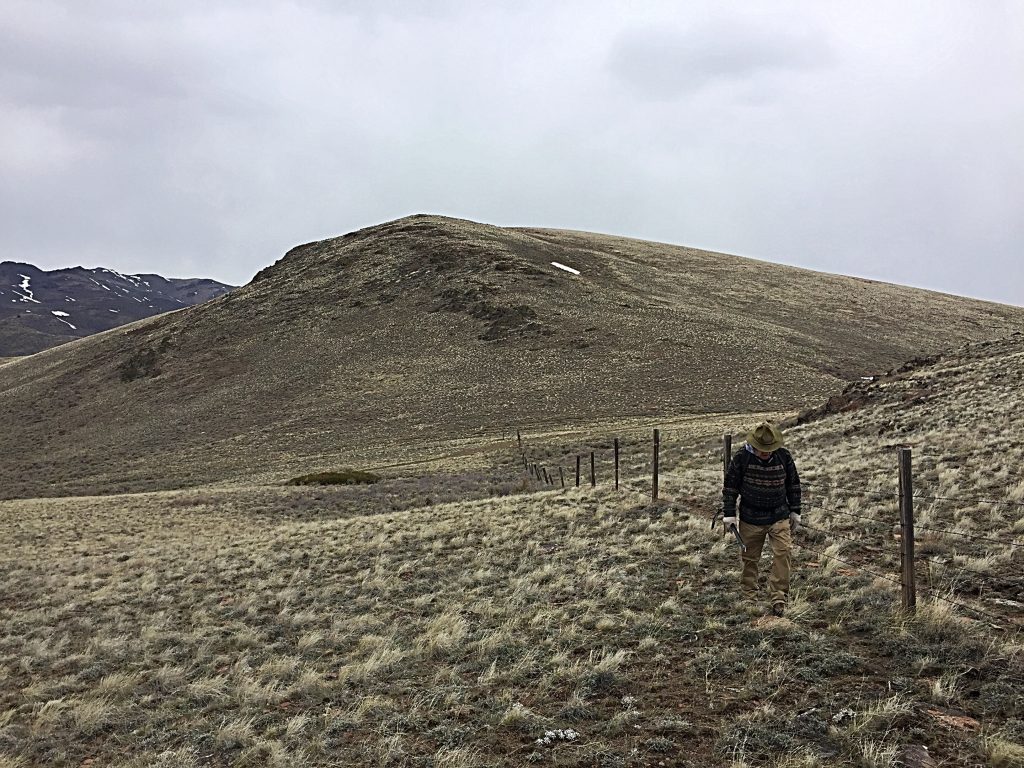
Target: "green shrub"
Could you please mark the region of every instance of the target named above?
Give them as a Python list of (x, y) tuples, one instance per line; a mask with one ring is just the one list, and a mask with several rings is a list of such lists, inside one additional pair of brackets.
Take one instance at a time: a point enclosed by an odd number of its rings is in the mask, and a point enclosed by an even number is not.
[(146, 347), (136, 350), (118, 366), (122, 382), (128, 382), (143, 378), (151, 378), (161, 375), (159, 364), (161, 356), (174, 346), (169, 337), (165, 337), (156, 348)]
[(288, 485), (339, 485), (372, 484), (379, 482), (382, 478), (372, 473), (358, 470), (348, 470), (332, 471), (308, 474), (288, 480)]
[(150, 347), (135, 352), (126, 360), (118, 366), (122, 381), (128, 382), (143, 378), (159, 376), (160, 370), (158, 364), (159, 356), (158, 352)]

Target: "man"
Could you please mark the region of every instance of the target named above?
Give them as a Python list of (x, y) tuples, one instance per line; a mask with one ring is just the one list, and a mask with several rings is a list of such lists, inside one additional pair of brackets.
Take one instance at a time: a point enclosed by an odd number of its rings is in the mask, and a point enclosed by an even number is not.
[[(777, 425), (763, 421), (748, 434), (745, 446), (732, 457), (725, 477), (723, 489), (723, 517), (726, 531), (736, 524), (747, 549), (741, 555), (742, 564), (741, 589), (746, 597), (756, 596), (758, 564), (766, 538), (770, 541), (773, 557), (769, 586), (773, 615), (783, 616), (790, 585), (792, 534), (799, 530), (801, 497), (800, 483), (794, 460), (788, 450), (783, 447), (783, 436)], [(739, 515), (737, 520), (737, 498), (739, 498)]]

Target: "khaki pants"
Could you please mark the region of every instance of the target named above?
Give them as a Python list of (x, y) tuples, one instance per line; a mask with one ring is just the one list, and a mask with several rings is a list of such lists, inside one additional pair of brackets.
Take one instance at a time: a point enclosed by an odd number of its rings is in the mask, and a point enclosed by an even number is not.
[(786, 602), (790, 585), (792, 540), (789, 520), (785, 519), (771, 525), (765, 526), (751, 525), (740, 520), (738, 528), (747, 548), (746, 552), (741, 552), (742, 569), (741, 588), (745, 595), (752, 596), (757, 592), (757, 582), (758, 564), (763, 550), (766, 536), (770, 541), (773, 558), (769, 582), (769, 589), (772, 602)]

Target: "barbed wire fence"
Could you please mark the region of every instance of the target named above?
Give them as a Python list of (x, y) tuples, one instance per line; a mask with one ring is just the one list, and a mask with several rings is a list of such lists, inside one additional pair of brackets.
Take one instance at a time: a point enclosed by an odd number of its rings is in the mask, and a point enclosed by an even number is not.
[[(1024, 625), (1024, 590), (1021, 576), (1006, 578), (978, 565), (994, 558), (1012, 558), (1024, 549), (1024, 542), (931, 523), (931, 513), (915, 521), (914, 503), (977, 505), (1024, 509), (1024, 501), (977, 496), (954, 496), (914, 492), (910, 447), (897, 448), (897, 489), (891, 492), (848, 488), (826, 482), (801, 483), (804, 488), (812, 490), (809, 507), (822, 516), (822, 520), (841, 518), (855, 521), (861, 526), (859, 531), (843, 531), (806, 523), (801, 526), (807, 535), (793, 541), (794, 546), (812, 556), (823, 566), (830, 560), (863, 574), (899, 585), (901, 592), (901, 607), (909, 613), (915, 613), (919, 594), (996, 628), (1020, 630)], [(517, 447), (529, 487), (535, 483), (546, 487), (598, 487), (599, 481), (597, 470), (600, 450), (586, 450), (568, 454), (576, 468), (551, 470), (543, 461), (532, 461), (520, 432), (516, 432)], [(653, 429), (646, 465), (648, 475), (640, 483), (650, 492), (634, 487), (641, 478), (633, 477), (624, 484), (621, 463), (623, 442), (616, 436), (608, 444), (612, 454), (601, 484), (611, 483), (615, 489), (643, 495), (651, 503), (659, 503), (660, 429)], [(950, 537), (985, 548), (983, 554), (969, 557), (976, 567), (956, 560), (968, 560), (968, 556), (956, 553), (947, 559), (929, 556), (925, 549), (936, 549), (935, 538)], [(839, 509), (832, 501), (868, 500), (891, 518)], [(732, 435), (723, 435), (721, 469), (699, 468), (695, 471), (712, 473), (722, 479), (732, 457)], [(971, 596), (1011, 609), (1015, 614), (1001, 614), (975, 603)], [(858, 546), (857, 552), (839, 557), (829, 545)], [(875, 568), (866, 567), (856, 555), (871, 557)], [(886, 562), (895, 568), (887, 573), (876, 567)], [(993, 554), (991, 545), (999, 545), (1001, 551)]]

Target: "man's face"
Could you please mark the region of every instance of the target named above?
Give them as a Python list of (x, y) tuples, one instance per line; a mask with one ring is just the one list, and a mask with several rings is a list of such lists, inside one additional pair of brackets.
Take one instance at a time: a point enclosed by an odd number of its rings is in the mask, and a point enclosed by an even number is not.
[(765, 460), (769, 459), (772, 455), (773, 452), (769, 451), (763, 451), (754, 447), (754, 452), (760, 459)]

